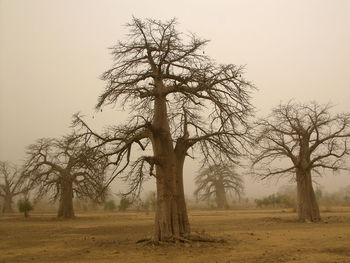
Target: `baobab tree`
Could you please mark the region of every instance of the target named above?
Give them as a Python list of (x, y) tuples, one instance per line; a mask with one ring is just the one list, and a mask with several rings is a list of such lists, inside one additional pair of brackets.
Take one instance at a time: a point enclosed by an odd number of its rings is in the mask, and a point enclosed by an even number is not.
[(86, 143), (75, 137), (75, 135), (71, 135), (58, 139), (40, 139), (35, 143), (28, 147), (27, 158), (24, 168), (24, 174), (31, 180), (31, 187), (37, 188), (36, 198), (40, 198), (47, 194), (51, 195), (53, 201), (59, 199), (58, 218), (74, 218), (73, 199), (74, 194), (79, 198), (88, 198), (97, 201), (103, 199), (104, 195), (104, 183), (105, 171), (108, 163), (106, 157), (100, 156), (99, 149), (91, 149)]
[(28, 189), (28, 185), (25, 184), (25, 179), (22, 175), (21, 171), (17, 166), (7, 162), (0, 161), (0, 195), (3, 199), (3, 204), (2, 213), (8, 213), (13, 212), (12, 206), (14, 197), (18, 196), (18, 195), (27, 193)]
[[(293, 174), (297, 184), (298, 216), (301, 221), (316, 221), (320, 220), (320, 214), (312, 183), (312, 172), (320, 174), (322, 170), (328, 170), (335, 171), (345, 168), (344, 157), (349, 154), (348, 142), (350, 135), (350, 114), (346, 113), (336, 114), (331, 114), (331, 105), (320, 105), (315, 102), (304, 104), (290, 102), (285, 105), (280, 105), (272, 110), (271, 115), (263, 119), (258, 122), (259, 134), (256, 140), (256, 145), (257, 153), (254, 158), (254, 162), (255, 172), (264, 178), (277, 175)], [(289, 160), (290, 165), (283, 167), (282, 159)]]
[[(220, 163), (223, 159), (233, 161), (240, 152), (248, 133), (247, 120), (251, 114), (250, 93), (253, 86), (242, 78), (243, 68), (232, 65), (217, 65), (205, 55), (203, 49), (208, 42), (199, 38), (193, 34), (186, 36), (176, 31), (176, 19), (165, 22), (150, 19), (144, 20), (133, 18), (132, 22), (126, 26), (129, 31), (127, 40), (118, 42), (112, 49), (114, 65), (101, 76), (107, 83), (106, 88), (99, 98), (96, 108), (100, 109), (104, 106), (118, 103), (124, 109), (128, 109), (130, 118), (125, 125), (111, 127), (102, 134), (94, 132), (83, 119), (76, 115), (75, 124), (86, 129), (86, 135), (98, 141), (97, 145), (104, 145), (107, 150), (106, 155), (113, 156), (116, 169), (112, 178), (122, 175), (131, 182), (131, 190), (138, 190), (146, 175), (156, 177), (157, 193), (157, 203), (153, 241), (173, 240), (190, 236), (190, 229), (184, 196), (183, 179), (183, 166), (190, 149), (199, 150), (204, 157), (203, 162)], [(136, 146), (144, 152), (143, 156), (133, 157), (132, 148)]]
[(228, 208), (227, 197), (227, 193), (235, 194), (239, 196), (243, 193), (244, 186), (243, 185), (243, 181), (240, 175), (236, 173), (233, 165), (223, 164), (219, 165), (213, 165), (201, 170), (198, 174), (195, 179), (196, 189), (194, 195), (200, 200), (209, 200), (214, 197), (218, 208), (224, 209)]

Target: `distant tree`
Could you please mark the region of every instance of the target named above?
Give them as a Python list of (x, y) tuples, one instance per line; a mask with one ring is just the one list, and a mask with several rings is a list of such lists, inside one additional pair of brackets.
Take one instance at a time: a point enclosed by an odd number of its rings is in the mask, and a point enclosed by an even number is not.
[(278, 193), (285, 195), (291, 196), (291, 197), (296, 199), (297, 193), (297, 189), (295, 185), (291, 184), (286, 184), (288, 185), (283, 185), (278, 189)]
[(155, 211), (156, 207), (157, 198), (156, 196), (156, 192), (154, 191), (150, 191), (146, 197), (145, 202), (146, 203), (149, 210), (154, 211)]
[(101, 158), (99, 150), (90, 148), (86, 143), (73, 135), (69, 135), (58, 139), (41, 139), (28, 147), (26, 164), (24, 168), (26, 176), (31, 180), (32, 184), (37, 190), (37, 194), (36, 198), (41, 198), (44, 194), (49, 194), (55, 202), (59, 198), (59, 207), (57, 216), (60, 218), (70, 218), (74, 217), (73, 198), (74, 193), (80, 199), (86, 198), (96, 201), (103, 200), (104, 196), (104, 187), (105, 173), (108, 162), (105, 156)]
[(131, 198), (130, 200), (128, 197), (125, 197), (123, 196), (120, 201), (119, 208), (118, 206), (120, 212), (121, 211), (126, 211), (126, 209), (130, 207), (132, 204)]
[(3, 203), (2, 212), (5, 213), (13, 212), (12, 206), (14, 197), (24, 193), (28, 191), (28, 185), (25, 184), (25, 179), (22, 174), (19, 168), (15, 165), (5, 162), (0, 161), (0, 195), (3, 199)]
[(143, 202), (140, 198), (141, 203), (141, 207), (145, 212), (146, 210), (146, 214), (148, 214), (150, 210), (153, 211), (155, 211), (156, 205), (156, 193), (154, 191), (150, 191), (146, 196)]
[[(350, 122), (350, 114), (344, 113), (335, 115), (331, 114), (331, 105), (320, 105), (314, 102), (309, 104), (301, 104), (290, 102), (288, 104), (279, 106), (273, 109), (272, 114), (258, 122), (259, 132), (256, 141), (255, 149), (257, 150), (253, 163), (255, 169), (255, 173), (264, 178), (270, 177), (275, 175), (292, 174), (296, 180), (297, 184), (298, 216), (300, 220), (316, 221), (320, 220), (320, 214), (318, 205), (312, 183), (312, 172), (320, 174), (320, 169), (326, 169), (334, 171), (345, 168), (344, 157), (349, 154)], [(290, 166), (283, 168), (280, 161), (285, 158), (290, 160)]]
[(27, 218), (29, 215), (29, 211), (33, 210), (34, 208), (30, 201), (26, 198), (18, 200), (17, 204), (18, 208), (19, 211), (23, 213), (24, 213), (24, 217)]
[(317, 188), (315, 191), (315, 196), (317, 201), (320, 201), (322, 199), (323, 195), (323, 190), (322, 192), (321, 188)]
[(346, 188), (345, 186), (344, 193), (344, 200), (348, 203), (350, 203), (350, 186), (349, 184)]
[(342, 197), (345, 204), (348, 205), (350, 204), (350, 185), (346, 186), (344, 189), (343, 187), (342, 193)]
[[(128, 33), (126, 41), (117, 43), (112, 50), (114, 65), (101, 76), (107, 83), (106, 88), (99, 98), (97, 108), (112, 104), (120, 103), (122, 107), (130, 110), (130, 118), (125, 125), (110, 127), (104, 134), (96, 134), (78, 115), (74, 123), (87, 129), (86, 135), (90, 138), (98, 141), (98, 145), (107, 145), (107, 155), (114, 156), (116, 171), (112, 179), (123, 174), (129, 166), (131, 170), (128, 178), (132, 185), (131, 190), (139, 189), (146, 176), (155, 176), (157, 188), (157, 205), (153, 241), (173, 240), (180, 237), (189, 237), (190, 229), (185, 201), (183, 181), (183, 166), (190, 149), (198, 150), (204, 158), (203, 162), (215, 161), (219, 163), (224, 160), (235, 161), (236, 156), (240, 153), (249, 130), (247, 121), (252, 112), (250, 101), (250, 93), (252, 86), (242, 78), (243, 68), (232, 65), (218, 65), (203, 53), (203, 49), (208, 41), (203, 40), (192, 34), (187, 37), (176, 30), (176, 19), (164, 22), (150, 19), (140, 20), (135, 18), (127, 25)], [(140, 157), (133, 162), (132, 149), (136, 146), (150, 155)]]
[(244, 188), (242, 179), (240, 175), (236, 173), (232, 165), (214, 165), (207, 168), (201, 170), (199, 174), (195, 178), (196, 189), (194, 193), (196, 197), (200, 200), (208, 200), (213, 197), (215, 198), (216, 202), (218, 208), (224, 209), (228, 208), (227, 197), (226, 198), (227, 193), (233, 193), (239, 196), (243, 193)]

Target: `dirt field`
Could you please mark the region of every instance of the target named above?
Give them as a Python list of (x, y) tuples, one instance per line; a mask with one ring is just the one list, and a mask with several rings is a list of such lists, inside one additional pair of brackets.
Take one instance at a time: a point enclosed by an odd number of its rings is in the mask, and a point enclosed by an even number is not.
[(56, 219), (54, 214), (44, 214), (32, 213), (31, 218), (25, 219), (20, 215), (0, 216), (0, 263), (9, 262), (202, 262), (309, 262), (350, 262), (350, 209), (341, 208), (334, 212), (323, 213), (323, 222), (317, 223), (300, 223), (296, 221), (296, 214), (275, 210), (190, 211), (190, 220), (193, 232), (204, 232), (218, 238), (226, 239), (227, 243), (204, 243), (194, 242), (190, 244), (164, 244), (157, 246), (147, 245), (143, 243), (137, 244), (136, 241), (151, 235), (154, 214), (136, 213), (106, 213), (102, 212), (90, 213), (77, 213), (77, 218), (72, 220), (64, 221)]

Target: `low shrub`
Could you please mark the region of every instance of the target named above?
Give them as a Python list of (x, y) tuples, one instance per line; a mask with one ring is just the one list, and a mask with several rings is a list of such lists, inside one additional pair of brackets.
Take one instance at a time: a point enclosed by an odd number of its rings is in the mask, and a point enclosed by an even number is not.
[(24, 217), (27, 218), (29, 215), (29, 211), (33, 210), (34, 208), (33, 206), (28, 199), (20, 199), (19, 201), (18, 199), (17, 205), (20, 212), (24, 213)]

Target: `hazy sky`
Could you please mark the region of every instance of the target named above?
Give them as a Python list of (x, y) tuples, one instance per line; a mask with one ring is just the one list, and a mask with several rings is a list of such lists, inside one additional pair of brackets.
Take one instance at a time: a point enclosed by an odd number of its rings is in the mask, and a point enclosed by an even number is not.
[[(98, 77), (112, 64), (108, 48), (124, 37), (127, 32), (123, 26), (133, 17), (163, 19), (178, 18), (179, 30), (194, 32), (203, 38), (210, 39), (206, 53), (220, 63), (231, 63), (246, 66), (246, 78), (254, 83), (259, 90), (253, 94), (253, 102), (261, 117), (280, 102), (285, 102), (293, 98), (297, 101), (307, 102), (313, 100), (323, 103), (331, 102), (336, 105), (336, 111), (350, 111), (350, 1), (346, 0), (285, 0), (197, 1), (166, 1), (70, 0), (0, 0), (0, 159), (19, 163), (23, 160), (26, 146), (42, 137), (57, 137), (68, 133), (72, 114), (79, 111), (86, 115), (90, 123), (97, 129), (109, 124), (117, 124), (124, 114), (118, 109), (111, 109), (96, 114), (93, 108), (105, 84)], [(286, 182), (262, 184), (247, 177), (247, 195), (257, 195), (273, 191)], [(350, 176), (344, 174), (335, 176), (330, 175), (318, 181), (331, 190), (350, 184)], [(190, 194), (193, 190), (193, 174), (197, 167), (194, 161), (186, 163), (186, 191)]]

